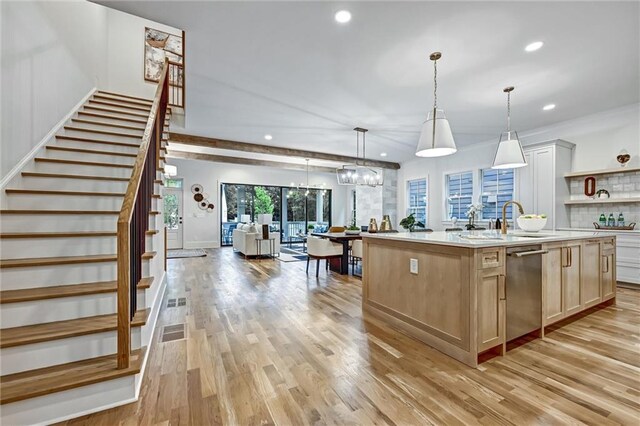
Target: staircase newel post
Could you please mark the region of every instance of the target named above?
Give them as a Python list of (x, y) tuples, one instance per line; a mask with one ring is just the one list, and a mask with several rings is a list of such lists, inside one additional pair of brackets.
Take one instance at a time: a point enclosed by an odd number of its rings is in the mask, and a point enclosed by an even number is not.
[(128, 222), (118, 222), (117, 237), (117, 369), (124, 369), (129, 367), (131, 346), (130, 329), (131, 322), (130, 311), (130, 228)]

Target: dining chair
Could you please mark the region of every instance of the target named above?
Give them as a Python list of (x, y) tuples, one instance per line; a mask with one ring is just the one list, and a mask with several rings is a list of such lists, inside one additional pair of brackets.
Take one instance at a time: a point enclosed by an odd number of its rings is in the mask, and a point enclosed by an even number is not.
[(351, 250), (352, 266), (352, 275), (359, 276), (355, 274), (355, 269), (356, 263), (362, 261), (363, 257), (363, 244), (362, 240), (354, 240), (352, 246)]
[(309, 264), (311, 259), (315, 259), (317, 261), (316, 268), (316, 277), (320, 276), (319, 275), (320, 260), (325, 259), (326, 261), (326, 266), (328, 270), (329, 259), (334, 258), (339, 258), (342, 256), (343, 248), (341, 244), (335, 243), (327, 239), (324, 239), (319, 237), (309, 236), (307, 239), (307, 259), (306, 272), (308, 275)]

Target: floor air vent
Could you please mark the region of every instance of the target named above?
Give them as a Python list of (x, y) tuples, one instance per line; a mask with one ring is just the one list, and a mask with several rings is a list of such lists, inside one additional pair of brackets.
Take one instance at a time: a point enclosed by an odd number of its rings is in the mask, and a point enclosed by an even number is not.
[(163, 328), (162, 338), (162, 342), (166, 342), (183, 339), (185, 338), (184, 324), (177, 324), (175, 325), (170, 325)]

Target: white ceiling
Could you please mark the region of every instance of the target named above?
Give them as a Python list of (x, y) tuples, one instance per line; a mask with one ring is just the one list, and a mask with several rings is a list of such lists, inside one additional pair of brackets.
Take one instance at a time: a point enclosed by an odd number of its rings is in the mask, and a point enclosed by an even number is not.
[[(523, 131), (640, 101), (640, 3), (634, 2), (210, 2), (98, 1), (99, 3), (185, 30), (187, 75), (186, 132), (219, 138), (351, 155), (355, 155), (355, 126), (367, 127), (367, 157), (378, 159), (381, 152), (388, 152), (387, 161), (402, 161), (412, 158), (421, 125), (432, 102), (433, 78), (429, 53), (438, 50), (444, 53), (438, 64), (438, 99), (447, 114), (459, 146), (497, 138), (506, 121), (506, 101), (502, 88), (511, 84), (517, 88), (512, 94), (512, 126)], [(332, 16), (339, 9), (349, 9), (354, 16), (350, 24), (337, 25)], [(537, 40), (545, 41), (543, 49), (526, 54), (524, 45)], [(551, 102), (558, 106), (554, 111), (542, 111), (542, 106)], [(267, 133), (275, 137), (269, 142), (262, 137)]]

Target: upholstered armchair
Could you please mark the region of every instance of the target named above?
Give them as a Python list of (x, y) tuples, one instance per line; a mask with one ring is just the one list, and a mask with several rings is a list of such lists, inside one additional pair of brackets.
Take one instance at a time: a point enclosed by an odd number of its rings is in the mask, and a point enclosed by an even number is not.
[(319, 277), (319, 267), (321, 259), (326, 259), (326, 266), (328, 270), (329, 258), (339, 258), (342, 256), (343, 248), (341, 244), (335, 243), (327, 239), (323, 239), (318, 237), (309, 236), (307, 240), (307, 256), (308, 254), (306, 271), (308, 275), (309, 264), (311, 259), (317, 259), (316, 270), (316, 277)]

